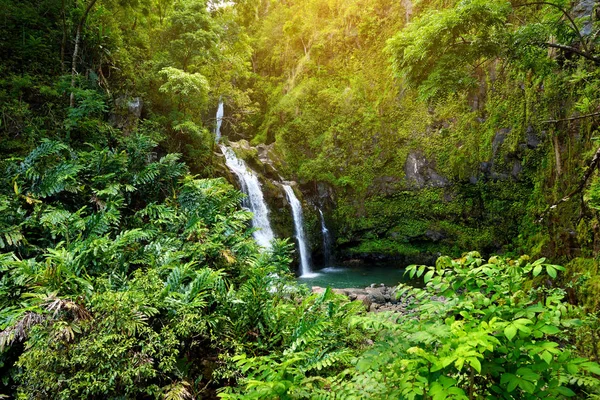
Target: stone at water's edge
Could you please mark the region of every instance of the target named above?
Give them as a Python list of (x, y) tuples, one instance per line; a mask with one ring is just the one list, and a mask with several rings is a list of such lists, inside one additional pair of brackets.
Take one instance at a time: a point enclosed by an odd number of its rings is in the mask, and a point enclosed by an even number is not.
[[(373, 312), (392, 311), (400, 313), (405, 313), (410, 302), (408, 297), (404, 296), (399, 299), (396, 298), (396, 288), (383, 285), (376, 286), (372, 285), (363, 289), (357, 288), (331, 289), (334, 293), (347, 296), (352, 301), (360, 301), (364, 304), (366, 311)], [(312, 289), (312, 293), (323, 293), (326, 289), (315, 285)]]

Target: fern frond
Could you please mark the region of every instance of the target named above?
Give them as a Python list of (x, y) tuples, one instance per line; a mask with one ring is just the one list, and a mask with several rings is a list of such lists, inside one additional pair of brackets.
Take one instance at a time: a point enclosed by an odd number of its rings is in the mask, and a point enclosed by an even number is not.
[(324, 354), (316, 360), (312, 361), (307, 365), (302, 368), (306, 372), (314, 370), (321, 370), (329, 367), (337, 363), (341, 363), (347, 365), (349, 364), (353, 356), (352, 352), (348, 349), (341, 349), (341, 350), (330, 352)]
[(165, 388), (164, 400), (193, 400), (194, 398), (191, 391), (191, 384), (184, 380), (170, 385)]
[(35, 162), (47, 156), (51, 155), (56, 154), (64, 150), (69, 150), (68, 146), (62, 142), (52, 140), (48, 139), (42, 139), (41, 144), (36, 148), (25, 158), (21, 164), (20, 169), (22, 173), (29, 169)]
[(3, 330), (0, 334), (0, 351), (4, 350), (6, 346), (9, 346), (17, 342), (21, 342), (27, 338), (30, 329), (34, 326), (42, 323), (48, 319), (47, 316), (34, 312), (27, 312), (17, 323)]

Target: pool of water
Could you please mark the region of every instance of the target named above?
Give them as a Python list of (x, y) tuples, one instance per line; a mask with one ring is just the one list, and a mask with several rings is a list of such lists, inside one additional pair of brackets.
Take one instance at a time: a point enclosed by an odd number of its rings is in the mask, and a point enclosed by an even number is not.
[(416, 282), (410, 280), (408, 276), (404, 276), (404, 268), (397, 265), (383, 264), (362, 264), (353, 266), (343, 266), (327, 267), (316, 271), (312, 274), (307, 276), (299, 277), (298, 281), (309, 286), (315, 286), (337, 288), (363, 288), (373, 284), (384, 284), (387, 286), (395, 286), (401, 283), (409, 283), (414, 285)]

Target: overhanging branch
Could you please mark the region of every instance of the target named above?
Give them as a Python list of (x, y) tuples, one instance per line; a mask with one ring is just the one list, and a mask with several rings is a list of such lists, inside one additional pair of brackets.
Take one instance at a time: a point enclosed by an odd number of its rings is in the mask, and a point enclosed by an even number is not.
[(597, 64), (600, 64), (600, 59), (589, 54), (574, 47), (560, 44), (552, 43), (545, 43), (546, 46), (563, 50), (573, 53), (577, 54), (594, 62)]
[(600, 112), (594, 112), (596, 113), (587, 114), (568, 118), (551, 120), (543, 121), (541, 122), (545, 124), (563, 122), (568, 121), (572, 121), (600, 115)]

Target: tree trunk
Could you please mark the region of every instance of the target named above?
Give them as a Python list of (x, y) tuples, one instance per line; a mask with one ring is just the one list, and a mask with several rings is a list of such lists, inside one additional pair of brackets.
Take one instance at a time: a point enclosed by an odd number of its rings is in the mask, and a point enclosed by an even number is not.
[(67, 38), (66, 15), (65, 4), (65, 0), (62, 0), (62, 5), (61, 3), (62, 8), (61, 10), (62, 26), (62, 30), (61, 51), (60, 55), (61, 69), (62, 72), (65, 72), (65, 55)]
[(90, 0), (78, 24), (76, 33), (74, 50), (73, 53), (71, 71), (72, 76), (71, 83), (70, 106), (72, 108), (74, 107), (75, 103), (74, 91), (77, 72), (76, 68), (77, 64), (77, 59), (79, 51), (82, 31), (85, 24), (85, 22), (90, 11), (95, 4), (97, 0)]

